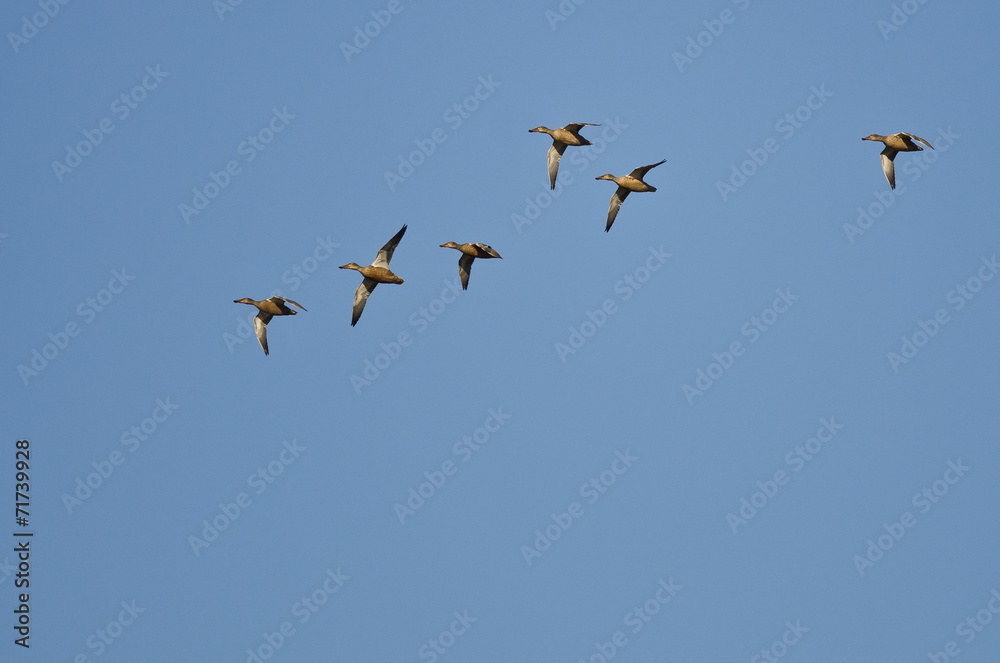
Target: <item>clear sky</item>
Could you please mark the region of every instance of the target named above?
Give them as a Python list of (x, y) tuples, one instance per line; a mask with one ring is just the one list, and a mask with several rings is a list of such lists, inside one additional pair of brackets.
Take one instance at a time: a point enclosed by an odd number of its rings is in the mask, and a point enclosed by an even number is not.
[[(0, 276), (8, 292), (0, 367), (2, 546), (0, 553), (0, 659), (50, 661), (748, 661), (994, 661), (1000, 646), (998, 327), (1000, 233), (996, 184), (999, 10), (993, 3), (899, 2), (437, 2), (265, 2), (99, 3), (14, 0), (0, 9), (3, 137)], [(356, 327), (349, 325), (359, 274), (337, 266), (369, 262), (403, 224), (408, 225), (390, 265), (406, 284), (379, 286)], [(309, 310), (270, 322), (268, 357), (249, 333), (252, 308), (232, 301), (279, 294)], [(568, 147), (554, 192), (545, 171), (550, 138), (527, 129), (583, 122), (592, 147)], [(645, 177), (658, 191), (628, 196), (609, 234), (603, 231), (614, 184), (594, 179), (664, 160)], [(880, 170), (880, 145), (860, 138), (903, 131), (925, 138), (937, 149), (897, 155), (894, 192)], [(477, 260), (465, 292), (448, 241), (490, 243), (504, 260)], [(30, 440), (28, 523), (15, 524), (16, 440)], [(17, 536), (30, 530), (30, 587), (17, 589)], [(28, 591), (30, 651), (14, 644), (19, 593)]]

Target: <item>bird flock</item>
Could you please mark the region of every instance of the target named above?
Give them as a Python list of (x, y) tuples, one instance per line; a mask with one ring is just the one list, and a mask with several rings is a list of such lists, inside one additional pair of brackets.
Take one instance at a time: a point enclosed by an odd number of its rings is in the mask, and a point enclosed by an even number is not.
[[(355, 326), (359, 321), (369, 297), (379, 283), (403, 285), (404, 280), (391, 271), (389, 265), (395, 249), (408, 228), (404, 226), (381, 248), (373, 262), (368, 267), (351, 262), (339, 268), (357, 270), (364, 278), (354, 293), (351, 326)], [(547, 168), (551, 189), (555, 188), (560, 160), (568, 146), (587, 146), (593, 144), (579, 133), (583, 127), (601, 125), (589, 123), (571, 123), (554, 130), (542, 125), (530, 130), (529, 133), (544, 133), (552, 137), (553, 142), (547, 153)], [(656, 192), (656, 188), (642, 180), (650, 170), (665, 163), (664, 159), (659, 162), (635, 168), (630, 174), (619, 177), (607, 173), (594, 179), (612, 181), (619, 186), (611, 198), (606, 222), (605, 233), (610, 230), (626, 197), (633, 192)], [(269, 355), (266, 333), (267, 324), (276, 316), (293, 315), (297, 313), (288, 303), (306, 312), (301, 304), (279, 295), (260, 301), (244, 297), (233, 302), (254, 305), (259, 311), (253, 322), (256, 335), (265, 355)], [(861, 139), (882, 142), (885, 146), (880, 155), (884, 175), (891, 188), (895, 190), (894, 158), (900, 152), (923, 151), (916, 141), (934, 150), (928, 141), (909, 133), (902, 132), (886, 136), (873, 134)], [(463, 289), (467, 289), (474, 259), (502, 258), (490, 245), (479, 243), (459, 244), (451, 241), (438, 246), (459, 250), (462, 254), (459, 260), (459, 272)]]

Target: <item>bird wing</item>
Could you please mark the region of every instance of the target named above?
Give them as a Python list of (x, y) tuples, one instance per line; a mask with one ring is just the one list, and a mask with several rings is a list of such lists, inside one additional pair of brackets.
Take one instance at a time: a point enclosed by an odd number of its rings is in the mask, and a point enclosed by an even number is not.
[(272, 315), (261, 310), (254, 319), (254, 326), (257, 338), (265, 354), (268, 355), (269, 353), (266, 334), (266, 326), (273, 316)]
[(378, 282), (372, 279), (366, 277), (356, 290), (354, 299), (351, 325), (355, 326), (361, 316), (366, 304), (368, 297), (378, 284)]
[(600, 126), (599, 124), (585, 123), (573, 123), (565, 125), (565, 126), (562, 128), (573, 133), (577, 133), (582, 127), (587, 126)]
[(290, 299), (278, 296), (272, 297), (272, 299), (281, 301), (290, 304), (294, 305), (302, 310), (307, 312), (307, 310), (300, 304)]
[(915, 140), (923, 144), (932, 149), (935, 149), (929, 142), (921, 138), (909, 133), (901, 132), (904, 136), (911, 138), (909, 139)]
[(559, 162), (568, 144), (553, 140), (553, 144), (549, 150), (547, 156), (548, 173), (550, 181), (550, 189), (554, 189), (558, 171)]
[(630, 192), (629, 190), (623, 187), (619, 186), (615, 193), (611, 199), (607, 219), (606, 232), (608, 232), (615, 220), (619, 210), (623, 202)]
[(382, 267), (388, 269), (393, 253), (404, 234), (408, 225), (404, 225), (379, 251), (377, 257), (371, 266)]
[(892, 189), (895, 189), (894, 165), (893, 160), (898, 151), (893, 148), (887, 146), (880, 154), (881, 162), (885, 176)]
[(460, 277), (463, 289), (467, 289), (472, 265), (475, 257), (464, 254), (460, 258), (459, 263)]
[(480, 243), (474, 243), (473, 246), (475, 246), (480, 254), (480, 255), (474, 257), (491, 258), (502, 258), (498, 252), (490, 246), (486, 244)]
[(667, 160), (665, 159), (657, 163), (649, 165), (639, 167), (633, 170), (630, 174), (631, 177), (641, 180), (646, 173), (653, 168), (658, 166), (664, 163)]

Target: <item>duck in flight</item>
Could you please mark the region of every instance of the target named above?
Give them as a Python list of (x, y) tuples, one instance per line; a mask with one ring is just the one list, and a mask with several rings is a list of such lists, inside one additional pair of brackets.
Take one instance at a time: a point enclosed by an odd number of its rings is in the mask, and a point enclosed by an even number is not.
[(467, 289), (472, 265), (476, 258), (502, 258), (497, 251), (488, 245), (481, 243), (472, 243), (458, 244), (454, 242), (449, 242), (438, 246), (445, 248), (453, 248), (459, 250), (463, 254), (460, 258), (459, 262), (460, 276), (463, 289)]
[(363, 267), (353, 262), (339, 267), (343, 269), (353, 269), (361, 273), (364, 278), (355, 293), (351, 325), (355, 326), (360, 318), (371, 293), (379, 283), (401, 284), (405, 282), (388, 268), (394, 251), (407, 229), (407, 225), (404, 225), (379, 251), (375, 260), (368, 266)]
[(274, 316), (295, 315), (296, 311), (285, 305), (291, 304), (306, 312), (306, 309), (295, 301), (278, 296), (274, 296), (268, 299), (260, 301), (244, 298), (234, 301), (234, 303), (242, 303), (255, 306), (259, 311), (254, 320), (254, 326), (257, 338), (265, 354), (269, 354), (266, 332), (267, 325)]
[(555, 129), (550, 129), (544, 126), (540, 126), (529, 130), (529, 132), (537, 132), (549, 134), (553, 139), (553, 143), (548, 152), (547, 158), (550, 183), (550, 189), (554, 189), (560, 160), (567, 146), (587, 146), (593, 144), (588, 140), (582, 137), (578, 132), (585, 126), (601, 126), (597, 124), (585, 123), (571, 123), (561, 128)]
[(896, 134), (885, 136), (873, 134), (861, 139), (882, 142), (885, 146), (880, 155), (884, 174), (891, 188), (895, 190), (894, 159), (898, 152), (923, 151), (922, 147), (913, 142), (915, 140), (934, 150), (929, 142), (912, 134), (901, 132)]
[(607, 218), (606, 233), (610, 230), (621, 206), (627, 196), (632, 192), (655, 192), (656, 188), (644, 182), (643, 178), (648, 171), (664, 163), (666, 159), (657, 163), (636, 168), (629, 174), (620, 178), (609, 174), (605, 174), (594, 179), (597, 180), (610, 180), (619, 185), (611, 200)]

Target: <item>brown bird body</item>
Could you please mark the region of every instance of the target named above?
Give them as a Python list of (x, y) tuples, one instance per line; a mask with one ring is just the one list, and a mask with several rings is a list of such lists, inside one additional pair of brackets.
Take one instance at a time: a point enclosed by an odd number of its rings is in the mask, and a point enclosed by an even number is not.
[(664, 163), (666, 159), (657, 163), (636, 168), (628, 175), (621, 177), (616, 177), (610, 174), (605, 174), (594, 179), (607, 180), (617, 183), (618, 188), (611, 199), (607, 218), (606, 233), (610, 230), (622, 204), (630, 192), (655, 192), (656, 188), (646, 183), (642, 179), (648, 171)]
[(861, 139), (882, 142), (885, 146), (880, 156), (884, 174), (891, 188), (895, 190), (894, 159), (898, 152), (923, 151), (922, 147), (913, 142), (915, 140), (934, 150), (929, 142), (912, 134), (902, 132), (886, 136), (872, 134)]
[(403, 284), (404, 280), (394, 274), (390, 269), (373, 265), (367, 266), (360, 266), (353, 262), (340, 267), (342, 269), (354, 269), (359, 272), (366, 278), (372, 279), (378, 283), (397, 284)]
[(597, 124), (585, 123), (571, 123), (561, 128), (555, 129), (550, 129), (544, 126), (540, 126), (528, 131), (545, 133), (552, 137), (553, 143), (548, 152), (547, 157), (548, 171), (550, 182), (550, 189), (554, 189), (558, 171), (559, 162), (567, 146), (584, 146), (591, 145), (591, 142), (579, 134), (580, 129), (585, 126), (601, 126)]
[(404, 284), (403, 279), (394, 274), (389, 268), (389, 264), (396, 247), (407, 229), (405, 224), (379, 251), (376, 258), (370, 266), (361, 266), (353, 262), (340, 266), (341, 269), (352, 269), (361, 273), (365, 278), (356, 290), (352, 312), (352, 326), (356, 325), (361, 316), (368, 298), (371, 293), (379, 283), (396, 284)]
[(266, 332), (266, 326), (274, 316), (294, 315), (298, 312), (285, 305), (291, 304), (305, 311), (307, 310), (295, 301), (277, 296), (265, 300), (257, 301), (250, 298), (242, 298), (233, 302), (254, 305), (259, 311), (254, 320), (254, 324), (256, 335), (265, 355), (269, 354)]
[(439, 246), (445, 248), (453, 248), (458, 250), (463, 254), (459, 259), (460, 276), (463, 289), (467, 289), (473, 261), (477, 258), (498, 258), (502, 259), (498, 252), (488, 245), (481, 243), (472, 243), (458, 244), (454, 242), (448, 242)]

